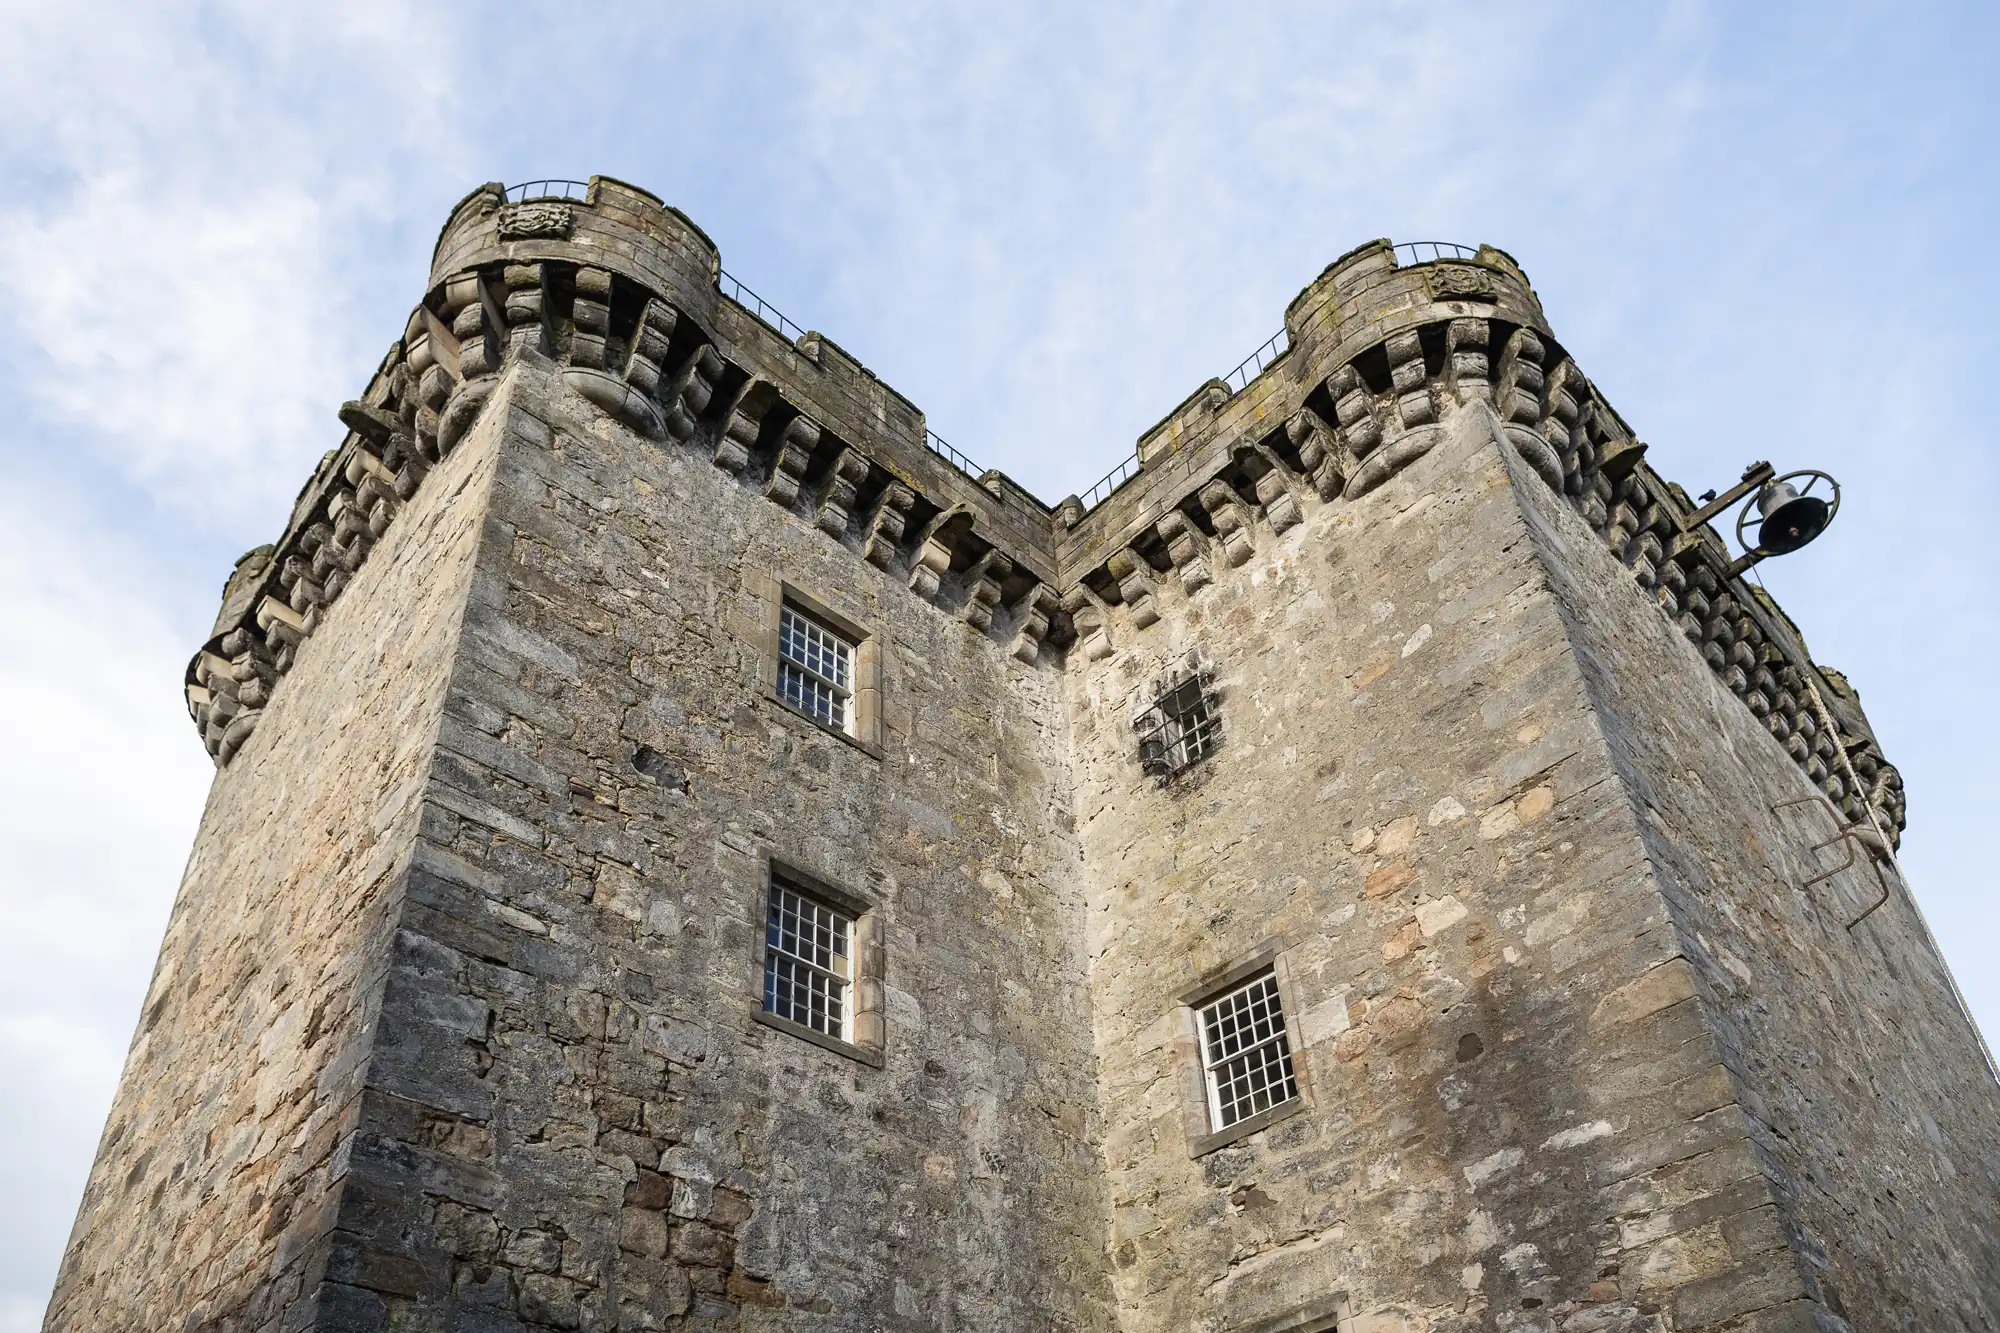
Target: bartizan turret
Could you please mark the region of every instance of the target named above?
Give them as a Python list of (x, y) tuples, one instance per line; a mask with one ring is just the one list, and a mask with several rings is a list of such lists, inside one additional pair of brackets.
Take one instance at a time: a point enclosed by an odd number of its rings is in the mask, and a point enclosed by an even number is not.
[(1338, 1333), (1992, 1329), (2000, 1318), (2000, 1102), (1991, 1065), (1898, 869), (1905, 796), (1844, 677), (1813, 662), (1800, 635), (1561, 345), (1520, 265), (1495, 247), (1371, 242), (1331, 264), (1251, 359), (1174, 407), (1099, 487), (1051, 507), (945, 444), (917, 408), (824, 334), (796, 326), (729, 274), (700, 228), (644, 190), (603, 178), (477, 189), (451, 212), (424, 293), (275, 542), (243, 557), (186, 678), (189, 711), (218, 771), (45, 1325), (49, 1330), (919, 1330)]

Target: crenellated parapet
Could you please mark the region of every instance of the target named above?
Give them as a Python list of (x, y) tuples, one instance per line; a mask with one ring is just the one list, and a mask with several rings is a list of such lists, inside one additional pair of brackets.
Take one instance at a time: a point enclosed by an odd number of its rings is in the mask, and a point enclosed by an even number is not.
[(536, 355), (560, 365), (563, 384), (610, 417), (657, 446), (692, 448), (765, 500), (791, 512), (1025, 662), (1035, 662), (1058, 614), (1051, 525), (1047, 509), (997, 472), (971, 477), (927, 447), (923, 414), (828, 339), (810, 331), (791, 340), (717, 288), (720, 265), (713, 245), (685, 218), (645, 192), (599, 177), (582, 197), (509, 200), (504, 186), (484, 186), (458, 205), (439, 240), (430, 288), (363, 395), (340, 410), (349, 434), (310, 481), (281, 540), (246, 556), (231, 580), (214, 633), (187, 671), (188, 706), (218, 766), (232, 758), (332, 605), (434, 466), (456, 446), (493, 393), (510, 358)]
[(1885, 759), (1845, 679), (1814, 665), (1797, 630), (1763, 591), (1730, 574), (1731, 556), (1721, 538), (1705, 525), (1688, 530), (1697, 505), (1643, 462), (1644, 446), (1555, 339), (1519, 266), (1493, 247), (1433, 247), (1436, 257), (1398, 265), (1398, 248), (1379, 240), (1336, 260), (1286, 311), (1287, 351), (1239, 389), (1212, 380), (1140, 440), (1133, 476), (1087, 514), (1070, 508), (1059, 550), (1069, 607), (1090, 657), (1105, 658), (1158, 622), (1155, 587), (1169, 578), (1191, 595), (1299, 523), (1303, 507), (1350, 503), (1374, 490), (1432, 450), (1457, 411), (1491, 409), (1500, 435), (1548, 488), (1568, 501), (1700, 652), (1719, 679), (1780, 742), (1837, 809), (1858, 822), (1871, 810), (1897, 834), (1906, 820), (1901, 777)]
[(214, 632), (188, 669), (188, 705), (217, 764), (228, 763), (333, 604), (431, 471), (467, 433), (514, 357), (546, 358), (578, 397), (658, 448), (687, 449), (1026, 662), (1053, 661), (1044, 647), (1076, 646), (1083, 661), (1102, 659), (1158, 621), (1162, 588), (1195, 595), (1323, 506), (1355, 503), (1428, 454), (1459, 411), (1492, 412), (1499, 434), (1544, 483), (1567, 500), (1835, 805), (1857, 820), (1871, 808), (1896, 830), (1904, 824), (1903, 791), (1844, 681), (1814, 666), (1795, 628), (1763, 594), (1729, 573), (1729, 551), (1707, 527), (1686, 531), (1693, 504), (1643, 462), (1644, 448), (1556, 340), (1520, 267), (1499, 249), (1431, 246), (1426, 255), (1374, 241), (1332, 263), (1286, 310), (1283, 352), (1238, 386), (1211, 379), (1140, 439), (1129, 479), (1093, 510), (1071, 499), (1053, 511), (997, 472), (973, 476), (931, 447), (922, 412), (821, 333), (788, 333), (722, 290), (719, 253), (697, 226), (647, 192), (600, 176), (578, 197), (514, 198), (500, 185), (481, 186), (455, 208), (437, 243), (429, 289), (362, 395), (340, 409), (348, 433), (309, 482), (280, 541), (247, 555), (231, 579)]

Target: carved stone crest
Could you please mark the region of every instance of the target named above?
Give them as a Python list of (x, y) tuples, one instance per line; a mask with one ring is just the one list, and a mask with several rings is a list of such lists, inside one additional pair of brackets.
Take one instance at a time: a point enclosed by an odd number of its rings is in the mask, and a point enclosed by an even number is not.
[(568, 237), (573, 225), (573, 212), (566, 204), (547, 202), (530, 202), (505, 206), (499, 212), (498, 231), (501, 238), (508, 239), (547, 237)]
[(1441, 300), (1457, 299), (1492, 300), (1497, 296), (1492, 274), (1485, 269), (1471, 266), (1439, 263), (1433, 267), (1431, 281), (1434, 297)]

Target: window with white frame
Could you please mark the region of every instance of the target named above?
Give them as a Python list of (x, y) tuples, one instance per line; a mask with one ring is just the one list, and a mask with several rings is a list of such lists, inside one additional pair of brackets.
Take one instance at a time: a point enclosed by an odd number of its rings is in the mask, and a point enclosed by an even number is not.
[(842, 1041), (852, 1041), (852, 989), (854, 977), (854, 918), (807, 893), (774, 873), (769, 886), (764, 983), (766, 1012)]
[(853, 684), (855, 644), (825, 624), (787, 603), (781, 609), (779, 641), (778, 695), (786, 704), (833, 728), (853, 735), (855, 727)]
[(1203, 1004), (1199, 1010), (1201, 1048), (1212, 1130), (1220, 1131), (1299, 1096), (1276, 974), (1268, 970)]

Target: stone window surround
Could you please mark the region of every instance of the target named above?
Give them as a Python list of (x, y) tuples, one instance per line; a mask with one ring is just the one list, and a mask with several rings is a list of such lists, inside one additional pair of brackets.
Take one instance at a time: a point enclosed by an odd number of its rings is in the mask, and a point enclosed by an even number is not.
[[(882, 924), (878, 905), (782, 858), (763, 856), (756, 907), (757, 940), (751, 993), (754, 997), (752, 1020), (871, 1067), (883, 1068), (885, 1040), (883, 970), (884, 957)], [(765, 978), (768, 951), (767, 920), (771, 887), (774, 876), (853, 917), (851, 948), (853, 975), (849, 992), (853, 1041), (846, 1041), (769, 1012), (764, 1008)]]
[[(750, 579), (750, 588), (763, 602), (758, 628), (759, 673), (762, 696), (785, 716), (847, 742), (878, 761), (882, 756), (882, 658), (881, 637), (821, 599), (789, 582), (769, 577)], [(792, 706), (779, 694), (780, 626), (784, 607), (788, 604), (834, 630), (853, 643), (852, 688), (853, 731), (836, 728)]]
[[(1212, 756), (1222, 744), (1224, 735), (1220, 713), (1221, 691), (1216, 685), (1213, 668), (1190, 655), (1183, 669), (1163, 675), (1147, 687), (1150, 698), (1133, 722), (1140, 736), (1140, 760), (1142, 769), (1165, 786)], [(1191, 688), (1196, 702), (1176, 713), (1168, 713), (1169, 704)], [(1157, 745), (1160, 750), (1155, 760), (1149, 763), (1147, 747)], [(1171, 758), (1177, 750), (1181, 757), (1177, 764)]]
[[(1194, 1159), (1241, 1140), (1306, 1110), (1314, 1101), (1299, 1022), (1300, 1013), (1285, 943), (1273, 940), (1212, 970), (1175, 998), (1175, 1036), (1171, 1047), (1181, 1094), (1183, 1124), (1189, 1142), (1189, 1158)], [(1295, 1098), (1219, 1130), (1212, 1129), (1205, 1068), (1201, 1057), (1199, 1007), (1267, 968), (1275, 977), (1284, 1014), (1285, 1033), (1298, 1094)]]

